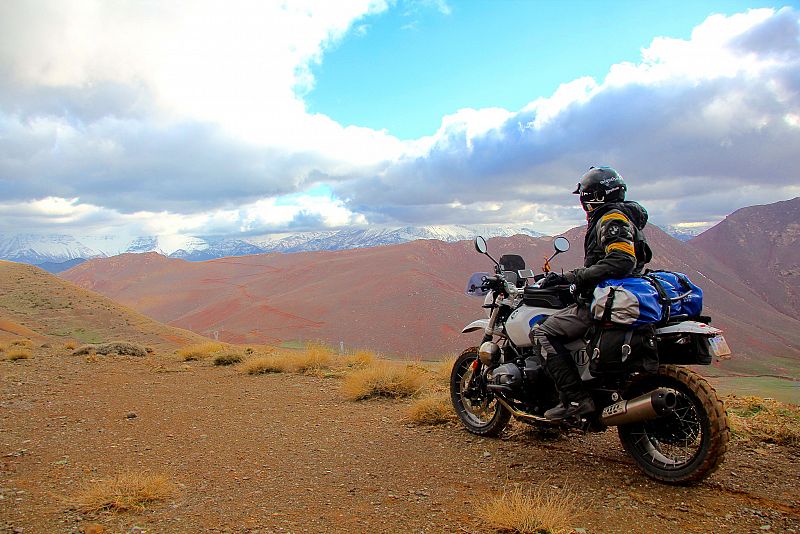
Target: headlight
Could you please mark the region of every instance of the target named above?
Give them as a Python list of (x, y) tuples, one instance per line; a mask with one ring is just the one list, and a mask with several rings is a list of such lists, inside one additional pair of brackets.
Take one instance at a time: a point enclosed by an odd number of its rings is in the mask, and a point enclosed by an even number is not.
[(480, 359), (483, 364), (488, 366), (497, 363), (500, 357), (500, 349), (498, 345), (491, 341), (487, 341), (480, 346), (478, 354)]

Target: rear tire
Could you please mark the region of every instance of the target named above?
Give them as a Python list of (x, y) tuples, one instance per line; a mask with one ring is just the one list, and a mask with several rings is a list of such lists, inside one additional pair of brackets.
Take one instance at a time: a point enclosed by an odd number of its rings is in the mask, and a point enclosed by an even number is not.
[(638, 465), (649, 477), (665, 483), (688, 485), (700, 482), (716, 470), (723, 461), (729, 437), (729, 428), (724, 405), (714, 389), (702, 376), (687, 368), (675, 365), (661, 365), (656, 375), (649, 375), (633, 383), (626, 394), (626, 398), (633, 398), (657, 388), (669, 388), (676, 391), (677, 402), (675, 411), (668, 415), (644, 422), (618, 426), (618, 433), (625, 450), (632, 456)]
[(492, 393), (475, 387), (472, 375), (472, 365), (478, 358), (478, 347), (472, 347), (463, 351), (456, 360), (451, 371), (450, 382), (451, 401), (455, 411), (461, 422), (468, 431), (477, 435), (489, 437), (497, 436), (509, 422), (511, 414), (506, 408), (499, 403)]

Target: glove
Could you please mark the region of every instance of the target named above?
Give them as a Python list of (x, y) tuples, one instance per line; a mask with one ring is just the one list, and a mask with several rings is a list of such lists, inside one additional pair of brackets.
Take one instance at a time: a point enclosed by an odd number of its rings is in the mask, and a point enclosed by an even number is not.
[(539, 286), (541, 288), (545, 288), (559, 285), (563, 285), (568, 283), (566, 277), (560, 274), (553, 272), (549, 272), (541, 282)]

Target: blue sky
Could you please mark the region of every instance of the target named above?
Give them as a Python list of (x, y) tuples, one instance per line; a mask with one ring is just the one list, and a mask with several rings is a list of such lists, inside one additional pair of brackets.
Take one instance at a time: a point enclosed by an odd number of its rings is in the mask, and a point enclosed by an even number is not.
[(608, 164), (618, 168), (629, 183), (629, 196), (643, 203), (658, 225), (711, 225), (740, 207), (800, 196), (796, 156), (800, 151), (800, 10), (790, 4), (730, 1), (551, 1), (348, 0), (109, 2), (102, 0), (8, 0), (0, 3), (0, 233), (75, 234), (105, 245), (156, 234), (177, 248), (195, 236), (248, 236), (371, 225), (520, 224), (553, 234), (582, 223), (583, 214), (570, 193), (581, 174), (591, 165)]
[(324, 113), (341, 124), (383, 129), (402, 139), (414, 139), (435, 133), (443, 117), (462, 108), (502, 107), (513, 111), (539, 97), (551, 95), (560, 84), (586, 75), (601, 80), (614, 63), (639, 60), (641, 52), (657, 35), (688, 39), (693, 28), (713, 13), (732, 14), (755, 7), (779, 7), (783, 4), (738, 1), (634, 0), (600, 1), (580, 0), (546, 1), (452, 1), (444, 10), (436, 3), (406, 3), (367, 19), (324, 55), (323, 61), (313, 67), (315, 86), (305, 97), (311, 112)]

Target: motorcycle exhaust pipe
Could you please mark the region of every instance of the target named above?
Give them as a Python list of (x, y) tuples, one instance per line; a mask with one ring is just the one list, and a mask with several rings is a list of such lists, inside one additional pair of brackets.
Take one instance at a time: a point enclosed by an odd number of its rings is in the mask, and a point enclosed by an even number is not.
[(603, 409), (601, 417), (602, 423), (608, 426), (614, 426), (641, 422), (656, 418), (673, 412), (676, 405), (676, 394), (674, 390), (664, 388), (660, 388), (630, 400), (622, 400)]

